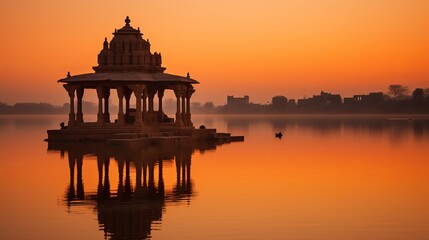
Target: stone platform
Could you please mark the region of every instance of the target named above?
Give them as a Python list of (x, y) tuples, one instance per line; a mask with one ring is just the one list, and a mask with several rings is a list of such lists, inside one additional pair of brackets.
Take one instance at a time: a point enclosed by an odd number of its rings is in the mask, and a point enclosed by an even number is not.
[(48, 137), (45, 141), (104, 141), (112, 143), (129, 143), (133, 142), (138, 143), (156, 144), (161, 143), (173, 143), (187, 141), (209, 141), (213, 142), (224, 143), (240, 141), (244, 141), (244, 136), (233, 136), (229, 133), (219, 133), (214, 129), (195, 129), (192, 127), (183, 127), (179, 128), (172, 126), (165, 126), (160, 128), (128, 126), (130, 127), (125, 126), (120, 128), (116, 127), (108, 128), (104, 127), (80, 128), (69, 128), (53, 130), (47, 130)]

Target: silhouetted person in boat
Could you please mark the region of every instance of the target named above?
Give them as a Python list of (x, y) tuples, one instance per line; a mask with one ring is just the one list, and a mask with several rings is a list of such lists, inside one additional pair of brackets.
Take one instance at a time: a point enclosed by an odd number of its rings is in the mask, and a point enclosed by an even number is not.
[(275, 137), (281, 139), (282, 139), (283, 134), (281, 133), (283, 132), (278, 132), (280, 133), (275, 133)]
[(67, 128), (64, 123), (65, 122), (61, 122), (60, 124), (60, 128), (63, 129)]

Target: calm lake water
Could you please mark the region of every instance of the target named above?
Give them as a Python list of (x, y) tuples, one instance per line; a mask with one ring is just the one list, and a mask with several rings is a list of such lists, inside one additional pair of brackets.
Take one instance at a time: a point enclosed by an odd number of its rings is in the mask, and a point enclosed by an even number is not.
[[(49, 144), (44, 141), (47, 129), (57, 128), (59, 123), (66, 120), (68, 116), (0, 116), (0, 191), (0, 239), (221, 239), (328, 239), (421, 240), (429, 238), (429, 120), (394, 116), (210, 116), (193, 115), (194, 126), (203, 125), (246, 137), (244, 142), (219, 145), (211, 144), (171, 146), (118, 147), (99, 144)], [(275, 139), (274, 133), (283, 132), (283, 139)]]

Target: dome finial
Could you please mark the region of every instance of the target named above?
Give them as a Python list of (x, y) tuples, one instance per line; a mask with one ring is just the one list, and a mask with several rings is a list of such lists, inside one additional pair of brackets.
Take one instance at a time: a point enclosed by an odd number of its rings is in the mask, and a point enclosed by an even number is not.
[(131, 19), (130, 21), (129, 16), (127, 16), (125, 20), (126, 26), (130, 26), (130, 25)]
[(108, 44), (107, 37), (105, 37), (105, 39), (103, 43), (103, 50), (107, 50), (108, 48)]

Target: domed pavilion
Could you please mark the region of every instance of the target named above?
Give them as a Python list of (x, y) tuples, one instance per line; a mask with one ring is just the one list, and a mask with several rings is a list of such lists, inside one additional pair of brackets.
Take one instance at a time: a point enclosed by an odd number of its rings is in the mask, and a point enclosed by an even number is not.
[[(178, 136), (205, 136), (212, 135), (219, 136), (214, 129), (195, 129), (191, 120), (191, 97), (195, 91), (193, 84), (199, 84), (196, 80), (192, 79), (188, 73), (186, 77), (165, 73), (166, 68), (162, 66), (162, 53), (152, 52), (149, 40), (144, 39), (139, 27), (136, 29), (131, 26), (131, 21), (127, 15), (124, 27), (114, 31), (112, 40), (110, 42), (105, 38), (102, 49), (98, 55), (98, 66), (93, 67), (94, 73), (75, 75), (68, 74), (66, 78), (58, 80), (64, 87), (68, 94), (70, 101), (70, 109), (67, 127), (63, 124), (60, 130), (48, 130), (48, 140), (85, 140), (132, 139), (158, 135), (163, 136), (167, 135)], [(98, 99), (98, 110), (96, 122), (86, 122), (82, 107), (83, 99), (86, 91), (96, 91)], [(174, 118), (170, 118), (163, 111), (163, 99), (164, 93), (169, 90), (173, 91), (176, 97), (177, 109)], [(116, 119), (111, 119), (109, 107), (109, 101), (118, 102), (118, 110)], [(154, 100), (158, 100), (158, 108), (154, 109)], [(130, 108), (131, 103), (136, 108)]]

